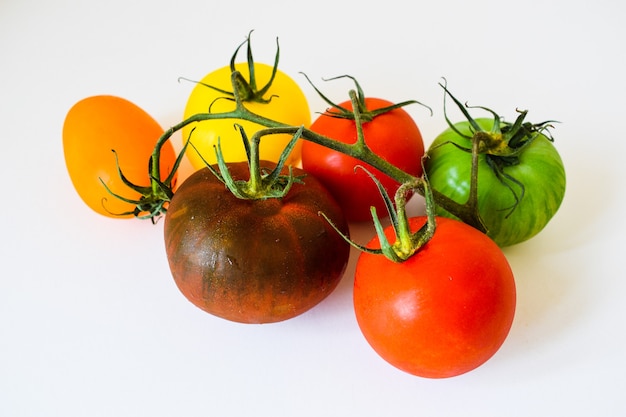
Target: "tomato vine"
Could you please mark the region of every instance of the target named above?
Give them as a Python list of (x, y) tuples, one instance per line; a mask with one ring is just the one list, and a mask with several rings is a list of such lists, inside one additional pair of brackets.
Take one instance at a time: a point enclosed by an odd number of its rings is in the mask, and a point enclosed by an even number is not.
[[(293, 180), (283, 181), (283, 190), (277, 189), (277, 178), (269, 177), (265, 182), (275, 180), (270, 186), (262, 187), (258, 185), (261, 178), (255, 165), (258, 161), (258, 147), (262, 136), (277, 133), (294, 133), (294, 139), (291, 143), (300, 138), (311, 141), (334, 150), (347, 154), (372, 166), (403, 184), (395, 196), (396, 212), (391, 218), (398, 229), (397, 242), (385, 246), (381, 253), (393, 260), (400, 261), (406, 259), (427, 242), (434, 229), (434, 217), (430, 217), (431, 224), (418, 234), (412, 234), (408, 229), (405, 210), (406, 201), (411, 191), (416, 191), (424, 196), (432, 196), (427, 199), (428, 204), (437, 204), (456, 214), (466, 222), (480, 230), (485, 231), (480, 214), (465, 204), (459, 204), (435, 190), (429, 189), (426, 176), (415, 177), (403, 171), (380, 157), (367, 146), (362, 129), (362, 121), (358, 103), (359, 96), (356, 90), (350, 90), (349, 95), (354, 105), (354, 119), (357, 126), (357, 143), (348, 144), (334, 140), (305, 128), (289, 126), (277, 121), (266, 118), (251, 112), (246, 108), (237, 89), (234, 88), (235, 110), (224, 113), (200, 113), (192, 116), (165, 131), (159, 139), (152, 155), (151, 174), (154, 186), (144, 196), (142, 208), (149, 212), (149, 217), (162, 216), (167, 210), (166, 200), (170, 198), (170, 193), (163, 193), (163, 185), (154, 179), (160, 175), (158, 165), (161, 148), (175, 132), (190, 124), (208, 120), (231, 118), (252, 121), (268, 128), (253, 135), (248, 151), (251, 168), (251, 178), (246, 186), (230, 184), (229, 188), (240, 198), (255, 198), (282, 197)], [(217, 147), (216, 151), (220, 162), (220, 176), (228, 186), (227, 169)], [(383, 229), (374, 212), (374, 222), (378, 231)], [(239, 76), (235, 70), (232, 75), (232, 80), (235, 84)], [(281, 160), (289, 153), (288, 147)], [(390, 201), (388, 196), (382, 195), (385, 199)], [(185, 146), (189, 143), (187, 139)], [(392, 204), (387, 205), (392, 208)]]
[[(161, 149), (174, 133), (189, 125), (204, 121), (222, 119), (236, 119), (256, 123), (267, 128), (254, 134), (249, 144), (244, 131), (240, 129), (251, 171), (250, 179), (244, 184), (235, 182), (230, 177), (218, 144), (216, 150), (219, 172), (211, 168), (214, 173), (239, 198), (280, 198), (286, 194), (295, 179), (291, 174), (285, 176), (280, 173), (288, 153), (298, 139), (307, 140), (358, 159), (392, 178), (402, 185), (394, 197), (395, 206), (377, 182), (396, 232), (397, 241), (393, 243), (386, 242), (378, 216), (372, 211), (373, 221), (383, 245), (380, 253), (397, 262), (407, 259), (429, 240), (434, 232), (434, 206), (440, 207), (482, 232), (487, 234), (487, 229), (478, 209), (477, 200), (478, 179), (477, 175), (479, 154), (490, 154), (496, 162), (515, 157), (538, 134), (550, 127), (549, 123), (532, 124), (523, 121), (527, 112), (521, 112), (517, 120), (504, 131), (500, 131), (500, 117), (488, 108), (478, 107), (494, 115), (494, 128), (492, 132), (485, 132), (476, 125), (471, 140), (471, 149), (463, 149), (472, 154), (472, 164), (469, 197), (466, 202), (460, 203), (438, 191), (430, 188), (426, 174), (416, 177), (393, 165), (372, 151), (365, 141), (362, 125), (376, 116), (363, 108), (363, 93), (357, 81), (351, 76), (341, 76), (351, 78), (357, 86), (348, 92), (354, 110), (340, 109), (335, 116), (354, 119), (357, 130), (357, 142), (350, 144), (341, 142), (315, 132), (303, 126), (292, 126), (257, 114), (249, 110), (244, 103), (249, 99), (248, 89), (241, 87), (242, 76), (231, 61), (231, 81), (234, 91), (226, 98), (235, 101), (235, 110), (218, 113), (207, 112), (195, 114), (166, 130), (159, 139), (151, 156), (149, 166), (151, 187), (138, 187), (124, 179), (123, 174), (119, 171), (126, 184), (142, 194), (134, 212), (137, 217), (155, 219), (166, 213), (168, 204), (174, 193), (172, 183), (160, 181), (160, 157)], [(258, 164), (258, 148), (262, 137), (277, 133), (290, 133), (293, 138), (281, 156), (277, 169), (266, 175), (260, 175)], [(416, 234), (408, 230), (405, 208), (407, 200), (415, 192), (425, 197), (428, 211), (428, 224)], [(471, 123), (473, 120), (464, 106), (450, 92), (445, 84), (439, 84), (444, 90), (444, 114), (445, 110), (445, 96), (449, 96)], [(177, 169), (181, 158), (190, 143), (192, 130), (178, 158), (173, 173)], [(501, 168), (495, 162), (492, 168), (504, 178), (515, 183), (514, 179), (506, 178)], [(393, 105), (390, 109), (413, 103), (422, 103), (412, 100)], [(248, 37), (248, 63), (253, 64)], [(273, 71), (277, 68), (279, 54), (277, 50)], [(328, 102), (332, 104), (315, 86), (315, 90)], [(446, 121), (453, 130), (453, 125), (446, 115)], [(367, 248), (354, 244), (362, 250)]]

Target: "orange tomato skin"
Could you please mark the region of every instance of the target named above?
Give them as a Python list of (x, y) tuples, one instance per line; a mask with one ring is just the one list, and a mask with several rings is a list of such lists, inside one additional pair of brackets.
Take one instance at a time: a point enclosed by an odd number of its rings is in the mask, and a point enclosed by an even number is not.
[[(134, 205), (123, 201), (110, 194), (101, 182), (106, 184), (112, 192), (132, 200), (138, 200), (140, 195), (123, 183), (118, 173), (114, 151), (117, 153), (120, 168), (127, 179), (136, 185), (145, 186), (150, 185), (149, 170), (149, 161), (157, 141), (165, 130), (145, 111), (133, 103), (123, 98), (109, 95), (98, 95), (85, 98), (73, 105), (66, 115), (63, 127), (63, 144), (66, 166), (74, 187), (81, 198), (91, 209), (104, 216), (120, 218), (131, 218)], [(172, 146), (168, 141), (162, 148), (160, 159), (161, 179), (165, 179), (175, 163), (176, 155)]]

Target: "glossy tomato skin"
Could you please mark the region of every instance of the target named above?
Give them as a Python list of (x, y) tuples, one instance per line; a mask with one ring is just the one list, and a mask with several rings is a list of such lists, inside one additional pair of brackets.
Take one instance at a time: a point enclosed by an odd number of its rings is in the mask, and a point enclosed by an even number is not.
[[(446, 218), (438, 218), (435, 235), (420, 251), (403, 263), (394, 263), (381, 256), (364, 253), (358, 258), (354, 286), (354, 307), (359, 326), (367, 341), (382, 358), (399, 369), (417, 376), (431, 378), (444, 378), (456, 376), (473, 370), (492, 357), (501, 346), (509, 333), (514, 317), (516, 302), (516, 289), (512, 271), (500, 248), (484, 234), (461, 222)], [(426, 222), (424, 217), (410, 218), (411, 227), (415, 230)], [(376, 237), (369, 243), (370, 247), (379, 247)], [(392, 237), (392, 230), (387, 228), (388, 238)]]
[[(123, 174), (133, 183), (142, 186), (150, 185), (149, 161), (157, 141), (164, 131), (158, 123), (145, 111), (133, 103), (123, 98), (109, 95), (99, 95), (85, 98), (73, 105), (67, 113), (63, 127), (63, 144), (66, 166), (74, 187), (83, 201), (96, 212), (105, 216), (131, 218), (132, 213), (119, 217), (118, 213), (132, 212), (134, 206), (109, 194), (100, 179), (115, 193), (136, 201), (141, 196), (124, 184), (118, 174), (115, 156), (111, 150), (116, 151)], [(160, 162), (162, 179), (167, 177), (175, 163), (176, 156), (172, 146), (168, 141), (162, 148)]]
[[(212, 165), (217, 162), (214, 148), (219, 139), (226, 162), (246, 161), (246, 155), (239, 130), (234, 127), (235, 123), (243, 127), (248, 138), (264, 127), (255, 123), (237, 119), (221, 119), (198, 122), (182, 128), (182, 140), (190, 139), (195, 148), (189, 147), (186, 154), (195, 169), (206, 167), (202, 158)], [(244, 102), (245, 107), (254, 113), (288, 125), (309, 127), (311, 120), (310, 109), (304, 93), (296, 82), (284, 72), (277, 70), (277, 74), (264, 98), (271, 99), (268, 103)], [(218, 113), (235, 110), (235, 101), (224, 99), (226, 95), (199, 83), (192, 89), (183, 114), (185, 119), (196, 114), (209, 112)], [(277, 162), (281, 153), (293, 136), (285, 134), (272, 135), (261, 141), (260, 150), (260, 159)], [(232, 91), (231, 73), (230, 65), (209, 73), (199, 82), (214, 86), (226, 91)], [(254, 63), (257, 87), (264, 86), (271, 78), (272, 67), (262, 63)], [(297, 143), (290, 155), (287, 164), (295, 165), (300, 161), (301, 144)], [(249, 73), (247, 63), (239, 63), (234, 66), (249, 81)]]
[[(509, 182), (512, 188), (521, 198), (516, 208), (511, 210), (515, 203), (515, 196), (510, 189), (499, 180), (487, 163), (485, 155), (479, 155), (478, 189), (479, 211), (488, 230), (488, 235), (501, 247), (513, 245), (527, 240), (539, 233), (548, 223), (560, 207), (565, 194), (566, 176), (563, 162), (558, 152), (551, 141), (543, 135), (539, 135), (520, 155), (519, 164), (506, 167), (505, 172), (525, 186), (523, 197), (519, 186)], [(447, 142), (452, 142), (467, 148), (471, 147), (470, 141), (460, 136), (451, 129), (447, 129), (434, 140), (428, 151), (429, 157), (425, 162), (426, 171), (432, 187), (460, 203), (467, 201), (470, 187), (471, 157), (470, 153), (466, 152)], [(493, 119), (476, 119), (485, 131), (490, 131), (493, 124)], [(470, 135), (469, 122), (461, 122), (454, 125), (459, 131)], [(449, 212), (439, 209), (437, 214), (454, 218)]]
[[(312, 176), (305, 176), (304, 184), (296, 183), (283, 199), (245, 200), (234, 197), (214, 175), (205, 167), (190, 176), (180, 187), (171, 202), (164, 225), (166, 250), (172, 275), (180, 291), (196, 306), (218, 317), (241, 323), (268, 323), (282, 321), (299, 315), (316, 305), (329, 295), (338, 284), (346, 267), (349, 254), (349, 246), (318, 212), (323, 211), (344, 234), (348, 232), (347, 224), (340, 209), (329, 193)], [(248, 167), (246, 162), (229, 164), (231, 175), (237, 179), (248, 179)], [(267, 167), (273, 167), (274, 163), (262, 162)], [(303, 175), (302, 171), (294, 168), (296, 175)]]
[[(355, 170), (355, 166), (363, 166), (378, 178), (392, 198), (400, 184), (391, 178), (367, 164), (349, 156), (306, 140), (302, 146), (302, 168), (317, 177), (333, 194), (344, 211), (348, 220), (358, 222), (371, 219), (370, 207), (374, 206), (381, 217), (386, 215), (385, 204), (375, 184), (366, 172), (359, 169)], [(399, 108), (377, 116), (373, 120), (363, 124), (365, 142), (373, 152), (397, 167), (414, 176), (420, 176), (422, 172), (421, 159), (424, 153), (424, 145), (421, 133), (416, 123), (404, 109)], [(355, 143), (357, 139), (356, 125), (353, 120), (332, 117), (322, 114), (312, 124), (310, 130), (345, 143)], [(376, 98), (365, 98), (365, 103), (368, 110), (374, 110), (393, 105), (388, 101)], [(352, 111), (352, 105), (349, 101), (338, 105)]]

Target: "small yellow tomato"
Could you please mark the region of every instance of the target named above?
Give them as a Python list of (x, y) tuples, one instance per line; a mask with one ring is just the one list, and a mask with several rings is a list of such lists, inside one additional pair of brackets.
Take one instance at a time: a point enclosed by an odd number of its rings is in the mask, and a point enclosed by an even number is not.
[[(205, 168), (206, 163), (213, 164), (217, 162), (215, 150), (219, 138), (222, 152), (226, 162), (246, 161), (246, 153), (241, 134), (236, 124), (241, 125), (248, 138), (264, 127), (258, 124), (238, 119), (216, 119), (192, 123), (182, 129), (183, 142), (189, 139), (192, 146), (187, 147), (187, 156), (195, 169)], [(311, 118), (308, 102), (302, 90), (294, 80), (280, 70), (276, 70), (275, 77), (263, 97), (267, 102), (249, 101), (244, 102), (245, 107), (255, 114), (292, 126), (310, 126)], [(184, 119), (199, 113), (221, 113), (235, 110), (236, 104), (230, 96), (207, 85), (229, 92), (233, 91), (230, 66), (225, 66), (205, 76), (192, 90), (184, 112)], [(287, 134), (276, 134), (262, 137), (259, 149), (260, 159), (277, 162), (284, 148), (294, 136)], [(250, 87), (263, 89), (271, 79), (273, 67), (262, 63), (254, 63), (254, 74), (256, 85), (250, 83)], [(301, 144), (297, 143), (287, 160), (287, 164), (295, 165), (299, 162)], [(251, 80), (247, 63), (237, 63), (234, 68), (247, 80)]]

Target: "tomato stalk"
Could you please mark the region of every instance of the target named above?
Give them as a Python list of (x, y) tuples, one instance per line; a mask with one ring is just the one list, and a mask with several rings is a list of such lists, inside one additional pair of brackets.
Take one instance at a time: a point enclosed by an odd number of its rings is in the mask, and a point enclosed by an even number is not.
[(123, 216), (131, 214), (140, 219), (149, 219), (154, 223), (163, 214), (167, 211), (167, 204), (173, 196), (173, 189), (175, 185), (176, 172), (182, 160), (186, 146), (182, 150), (176, 159), (172, 169), (165, 180), (161, 180), (161, 175), (159, 166), (160, 160), (160, 154), (163, 144), (158, 147), (158, 154), (155, 158), (156, 147), (148, 163), (148, 171), (150, 175), (150, 186), (140, 186), (133, 183), (125, 176), (119, 164), (118, 156), (116, 151), (112, 150), (115, 157), (117, 171), (120, 178), (124, 184), (141, 195), (139, 199), (130, 199), (112, 191), (100, 177), (100, 181), (108, 193), (117, 198), (129, 204), (133, 204), (136, 207), (131, 211), (120, 213), (112, 213), (110, 214)]
[[(249, 121), (267, 128), (254, 135), (250, 146), (242, 131), (251, 170), (251, 177), (247, 183), (231, 184), (222, 158), (220, 171), (221, 177), (235, 195), (241, 198), (259, 198), (280, 197), (285, 193), (292, 181), (291, 176), (279, 176), (280, 169), (264, 178), (258, 170), (258, 148), (261, 137), (275, 133), (290, 133), (294, 135), (290, 147), (300, 138), (310, 141), (353, 157), (377, 169), (402, 184), (396, 204), (396, 213), (392, 218), (397, 224), (398, 243), (385, 248), (388, 257), (397, 260), (405, 259), (419, 247), (421, 241), (404, 228), (405, 221), (404, 204), (401, 195), (409, 190), (415, 191), (468, 224), (483, 232), (487, 231), (478, 209), (478, 168), (479, 154), (489, 154), (494, 168), (503, 178), (515, 183), (515, 179), (507, 178), (501, 167), (506, 163), (513, 163), (521, 150), (548, 127), (547, 122), (534, 125), (523, 121), (527, 112), (522, 112), (514, 124), (501, 126), (501, 120), (495, 113), (488, 109), (494, 116), (494, 132), (483, 132), (460, 102), (450, 94), (445, 85), (441, 85), (468, 118), (476, 131), (471, 139), (472, 147), (465, 150), (472, 153), (472, 171), (469, 198), (465, 203), (458, 203), (435, 189), (429, 187), (424, 177), (415, 177), (396, 167), (372, 152), (365, 142), (362, 126), (372, 115), (362, 105), (363, 94), (357, 82), (357, 88), (349, 91), (354, 111), (340, 110), (334, 116), (354, 118), (357, 128), (357, 141), (352, 144), (340, 142), (302, 127), (294, 127), (253, 113), (245, 107), (245, 89), (233, 88), (233, 98), (236, 104), (235, 110), (221, 113), (198, 113), (165, 131), (155, 147), (151, 160), (152, 187), (136, 211), (148, 212), (147, 218), (166, 213), (166, 203), (174, 193), (170, 186), (159, 181), (159, 157), (162, 146), (177, 131), (190, 124), (217, 119), (237, 119)], [(232, 71), (231, 81), (234, 87), (240, 82), (240, 72)], [(283, 161), (289, 150), (280, 157)], [(146, 211), (145, 202), (151, 202)], [(446, 121), (453, 127), (446, 114)], [(375, 225), (380, 222), (374, 217)], [(424, 232), (422, 237), (429, 237)], [(404, 105), (414, 101), (398, 104)]]
[[(226, 90), (202, 82), (190, 80), (182, 77), (178, 80), (185, 80), (193, 82), (214, 90), (224, 95), (226, 99), (235, 101), (239, 99), (245, 102), (254, 102), (266, 104), (270, 102), (273, 97), (265, 98), (265, 95), (272, 85), (277, 73), (280, 53), (280, 49), (278, 39), (276, 39), (276, 52), (270, 78), (266, 84), (259, 89), (256, 82), (256, 76), (255, 65), (251, 47), (251, 35), (252, 31), (250, 31), (245, 41), (240, 44), (236, 49), (230, 60), (230, 65), (231, 73), (235, 75), (232, 80), (233, 92)], [(236, 58), (240, 50), (243, 45), (247, 45), (246, 58), (250, 80), (246, 80), (244, 76), (236, 70)]]
[[(161, 148), (174, 133), (186, 126), (191, 124), (209, 120), (224, 119), (237, 119), (249, 121), (263, 126), (270, 129), (298, 129), (298, 128), (255, 114), (247, 109), (236, 89), (234, 96), (236, 105), (235, 109), (229, 112), (217, 113), (198, 113), (167, 129), (159, 139), (152, 156), (153, 160), (153, 167), (157, 167)], [(355, 144), (348, 144), (337, 141), (302, 127), (301, 138), (349, 155), (354, 157), (373, 166), (401, 183), (414, 180), (413, 176), (396, 167), (378, 156), (367, 147), (362, 138)], [(352, 90), (349, 94), (353, 100), (357, 100), (356, 92)], [(234, 71), (231, 81), (236, 82), (238, 72)]]
[[(207, 163), (207, 166), (229, 189), (239, 199), (255, 199), (282, 198), (288, 193), (293, 183), (301, 179), (293, 175), (292, 166), (288, 167), (288, 175), (281, 174), (286, 162), (287, 157), (301, 136), (302, 128), (294, 128), (290, 127), (267, 129), (256, 132), (249, 142), (243, 127), (239, 126), (247, 157), (250, 175), (247, 181), (235, 181), (230, 174), (222, 153), (219, 140), (215, 150), (217, 157), (219, 173)], [(269, 173), (262, 172), (260, 167), (259, 148), (261, 137), (266, 135), (291, 133), (294, 135), (283, 152), (274, 169)]]
[[(312, 131), (306, 128), (301, 128), (300, 137), (326, 147), (353, 157), (372, 166), (402, 184), (410, 183), (415, 191), (424, 196), (426, 192), (423, 179), (412, 176), (380, 157), (369, 148), (365, 142), (363, 135), (361, 114), (359, 110), (359, 93), (355, 90), (349, 90), (349, 96), (353, 103), (353, 116), (357, 125), (357, 142), (349, 144), (338, 141)], [(245, 107), (243, 99), (238, 89), (234, 89), (235, 109), (229, 112), (217, 113), (198, 113), (184, 120), (178, 124), (166, 130), (158, 141), (152, 156), (152, 170), (153, 186), (156, 190), (161, 186), (153, 179), (158, 177), (159, 157), (162, 146), (177, 131), (190, 124), (209, 120), (222, 119), (236, 119), (245, 120), (256, 123), (270, 129), (285, 129), (292, 134), (298, 128), (261, 116), (250, 111)], [(469, 203), (461, 204), (432, 188), (433, 201), (446, 210), (453, 213), (463, 221), (484, 232), (486, 231), (477, 209)], [(238, 72), (234, 71), (231, 76), (231, 83), (236, 84), (239, 77)], [(164, 210), (155, 214), (163, 214)], [(267, 135), (269, 131), (262, 133)], [(166, 198), (172, 197), (162, 196)]]
[[(385, 203), (396, 239), (393, 243), (389, 242), (375, 207), (371, 207), (371, 212), (375, 228), (381, 248), (372, 248), (358, 244), (352, 240), (333, 225), (336, 231), (352, 246), (361, 251), (378, 255), (383, 255), (394, 262), (402, 262), (408, 259), (423, 247), (434, 235), (436, 228), (436, 221), (435, 214), (436, 206), (433, 198), (433, 194), (427, 179), (416, 178), (412, 181), (403, 183), (395, 193), (393, 203), (381, 182), (362, 165), (357, 168), (365, 170), (375, 183)], [(406, 203), (419, 183), (423, 186), (426, 208), (427, 222), (415, 232), (411, 231), (409, 219), (406, 212)], [(324, 213), (319, 214), (325, 217)], [(332, 224), (330, 220), (325, 218)]]

